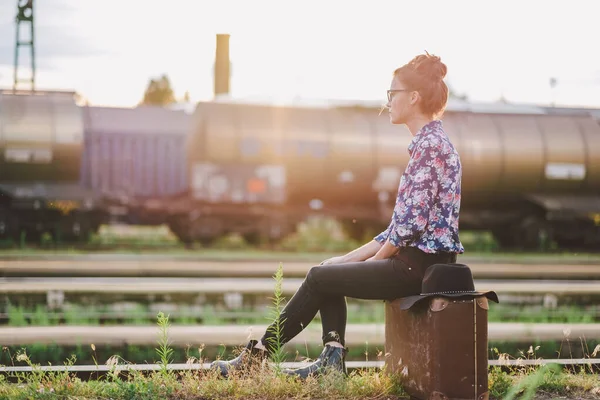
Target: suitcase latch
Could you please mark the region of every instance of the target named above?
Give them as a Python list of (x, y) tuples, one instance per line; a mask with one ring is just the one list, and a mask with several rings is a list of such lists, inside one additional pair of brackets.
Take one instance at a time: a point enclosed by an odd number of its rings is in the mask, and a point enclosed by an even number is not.
[(449, 303), (448, 299), (442, 298), (433, 298), (430, 304), (430, 310), (433, 312), (437, 312), (441, 311), (446, 308)]
[(482, 308), (483, 309), (488, 310), (489, 308), (488, 300), (485, 296), (481, 296), (476, 299), (478, 306)]

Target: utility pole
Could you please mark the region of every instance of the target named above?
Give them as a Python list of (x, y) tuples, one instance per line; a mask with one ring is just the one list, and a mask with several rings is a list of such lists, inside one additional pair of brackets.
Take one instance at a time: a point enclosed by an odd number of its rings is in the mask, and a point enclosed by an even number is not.
[[(16, 30), (14, 62), (14, 76), (13, 91), (16, 91), (19, 83), (29, 83), (31, 92), (35, 90), (35, 58), (34, 13), (33, 0), (17, 0)], [(29, 79), (19, 79), (18, 73), (19, 65), (19, 48), (29, 46), (30, 52), (31, 74)], [(29, 23), (30, 40), (22, 40), (20, 36), (20, 25)]]

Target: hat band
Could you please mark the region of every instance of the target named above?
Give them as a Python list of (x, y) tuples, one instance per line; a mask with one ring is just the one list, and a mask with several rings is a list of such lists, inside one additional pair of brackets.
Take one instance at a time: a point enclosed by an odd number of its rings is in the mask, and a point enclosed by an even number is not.
[(444, 294), (463, 293), (476, 293), (477, 291), (473, 290), (475, 291), (451, 291), (433, 292), (422, 293), (419, 295), (429, 295)]

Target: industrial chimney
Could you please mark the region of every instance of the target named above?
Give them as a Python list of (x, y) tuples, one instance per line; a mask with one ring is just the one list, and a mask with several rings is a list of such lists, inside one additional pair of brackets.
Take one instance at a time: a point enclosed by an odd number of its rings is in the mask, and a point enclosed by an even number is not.
[(215, 97), (222, 94), (229, 94), (230, 90), (230, 67), (229, 44), (230, 34), (217, 34), (216, 39), (216, 49), (214, 71), (214, 93)]

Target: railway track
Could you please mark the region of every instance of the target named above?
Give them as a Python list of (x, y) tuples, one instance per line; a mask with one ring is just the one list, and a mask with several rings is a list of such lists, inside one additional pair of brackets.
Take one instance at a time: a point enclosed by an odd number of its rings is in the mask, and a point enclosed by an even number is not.
[[(136, 325), (152, 324), (156, 322), (157, 313), (151, 311), (121, 312), (109, 311), (99, 312), (87, 310), (74, 317), (66, 311), (44, 311), (45, 325), (59, 325), (63, 324), (72, 325), (82, 324), (81, 320), (87, 320), (86, 324), (108, 325), (129, 324), (134, 320)], [(218, 311), (218, 313), (202, 311), (169, 311), (170, 320), (176, 324), (197, 325), (208, 324), (246, 324), (250, 321), (264, 321), (265, 315), (263, 310), (258, 309), (254, 311)], [(494, 321), (518, 321), (522, 317), (532, 317), (536, 315), (531, 311), (521, 311), (517, 308), (513, 311), (501, 311), (500, 318), (496, 317)], [(39, 314), (32, 312), (23, 312), (19, 316), (26, 325), (37, 325), (39, 320)], [(600, 307), (593, 310), (586, 311), (586, 315), (592, 319), (585, 323), (600, 323)], [(0, 326), (14, 325), (11, 321), (14, 317), (9, 313), (0, 313)], [(559, 322), (568, 321), (567, 313), (558, 313), (557, 317), (546, 321), (548, 322)], [(361, 321), (354, 320), (354, 322), (377, 322), (378, 318), (369, 318)]]
[[(143, 258), (139, 259), (100, 258), (92, 259), (43, 260), (37, 259), (9, 260), (0, 260), (0, 276), (9, 277), (43, 276), (102, 277), (254, 277), (252, 278), (271, 277), (280, 265), (277, 261), (200, 261), (185, 260), (169, 261), (162, 259)], [(469, 265), (475, 279), (538, 279), (591, 280), (600, 279), (600, 264), (524, 264), (468, 262), (460, 261)], [(283, 261), (284, 277), (304, 277), (308, 271), (316, 262)]]
[[(235, 293), (253, 295), (273, 294), (275, 280), (264, 278), (195, 278), (150, 277), (137, 278), (123, 277), (117, 278), (97, 277), (5, 277), (0, 279), (0, 293), (11, 294), (25, 293), (29, 294), (56, 291), (65, 293), (126, 294), (146, 295), (151, 294), (212, 294)], [(600, 295), (600, 281), (568, 280), (491, 280), (475, 279), (475, 289), (480, 290), (493, 290), (500, 294), (512, 294), (516, 295), (529, 294), (551, 294), (556, 296), (567, 295), (575, 296), (590, 295)], [(304, 279), (298, 278), (284, 278), (282, 285), (282, 291), (284, 295), (290, 295), (296, 292)]]
[[(118, 326), (53, 326), (21, 327), (0, 327), (0, 344), (4, 346), (21, 346), (34, 344), (81, 345), (156, 345), (158, 330), (156, 326)], [(488, 323), (488, 340), (493, 341), (514, 342), (559, 341), (567, 339), (578, 342), (582, 340), (600, 340), (600, 324), (522, 323)], [(262, 324), (257, 326), (226, 325), (218, 326), (200, 326), (174, 325), (169, 328), (169, 340), (174, 346), (199, 345), (216, 346), (221, 345), (236, 346), (246, 343), (249, 337), (259, 337), (268, 326)], [(383, 346), (385, 337), (385, 324), (348, 324), (346, 331), (346, 342), (348, 346), (363, 346), (367, 343), (374, 346)], [(310, 325), (292, 340), (290, 344), (320, 344), (322, 339), (320, 326)]]
[[(61, 366), (43, 365), (35, 368), (35, 371), (46, 372), (68, 372), (76, 374), (82, 379), (88, 380), (111, 372), (126, 373), (130, 371), (138, 371), (143, 372), (160, 371), (163, 365), (157, 364), (121, 364), (116, 366), (100, 365), (81, 365)], [(580, 358), (576, 359), (538, 359), (508, 360), (488, 359), (488, 368), (495, 367), (511, 367), (536, 366), (552, 364), (556, 364), (564, 366), (587, 366), (597, 368), (600, 364), (600, 359), (596, 358)], [(174, 371), (188, 371), (207, 370), (211, 367), (209, 362), (203, 363), (172, 363), (167, 365), (167, 370)], [(346, 366), (349, 371), (359, 369), (369, 369), (374, 368), (381, 369), (385, 368), (385, 361), (346, 361)], [(29, 366), (20, 366), (14, 367), (0, 366), (0, 374), (30, 373), (34, 372), (34, 368)], [(284, 362), (280, 364), (282, 368), (297, 368), (305, 366), (307, 362)]]

